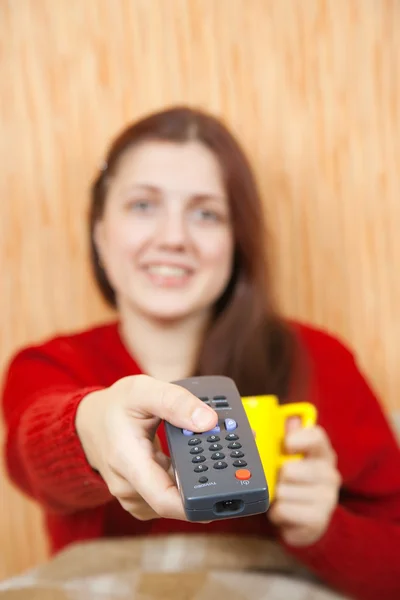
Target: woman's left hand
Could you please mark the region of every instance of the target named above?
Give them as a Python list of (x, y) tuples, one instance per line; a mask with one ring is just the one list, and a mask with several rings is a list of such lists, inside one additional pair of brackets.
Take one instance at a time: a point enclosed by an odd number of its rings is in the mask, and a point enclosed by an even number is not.
[(313, 544), (322, 537), (328, 526), (333, 512), (338, 502), (339, 491), (341, 483), (341, 478), (336, 466), (337, 458), (325, 430), (318, 426), (307, 428), (299, 427), (299, 423), (293, 423), (288, 428), (285, 443), (287, 453), (303, 453), (304, 459), (289, 461), (282, 466), (278, 479), (275, 496), (275, 500), (268, 513), (271, 522), (280, 527), (282, 536), (285, 542), (294, 546), (304, 546)]

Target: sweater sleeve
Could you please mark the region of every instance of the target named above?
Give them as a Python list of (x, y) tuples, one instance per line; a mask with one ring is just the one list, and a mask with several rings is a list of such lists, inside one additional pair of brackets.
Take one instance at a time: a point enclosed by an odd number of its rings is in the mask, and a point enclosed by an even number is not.
[(104, 504), (112, 498), (104, 481), (89, 465), (75, 428), (75, 417), (78, 406), (85, 395), (102, 388), (98, 386), (82, 385), (81, 379), (74, 370), (72, 362), (42, 348), (30, 348), (19, 353), (11, 362), (6, 375), (2, 398), (4, 419), (6, 428), (5, 461), (9, 477), (20, 490), (36, 500), (49, 511), (61, 513), (70, 513)]
[(355, 363), (354, 356), (342, 346), (334, 354), (335, 363), (333, 368), (337, 373), (334, 405), (330, 407), (322, 425), (327, 431), (338, 455), (338, 466), (343, 478), (343, 485), (339, 504), (334, 512), (329, 526), (323, 537), (310, 547), (294, 547), (284, 544), (286, 548), (325, 581), (357, 600), (398, 600), (400, 596), (400, 450), (381, 405)]

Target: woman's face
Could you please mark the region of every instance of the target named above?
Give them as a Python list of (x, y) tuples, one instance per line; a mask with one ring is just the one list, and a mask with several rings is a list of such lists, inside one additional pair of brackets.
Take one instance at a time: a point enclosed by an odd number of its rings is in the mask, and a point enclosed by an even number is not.
[(97, 224), (95, 230), (95, 241), (106, 274), (115, 291), (118, 306), (127, 305), (152, 318), (164, 320), (183, 319), (209, 310), (225, 289), (232, 271), (234, 242), (231, 227), (229, 206), (218, 161), (206, 147), (197, 141), (178, 143), (158, 141), (146, 141), (126, 151), (110, 181), (103, 217)]

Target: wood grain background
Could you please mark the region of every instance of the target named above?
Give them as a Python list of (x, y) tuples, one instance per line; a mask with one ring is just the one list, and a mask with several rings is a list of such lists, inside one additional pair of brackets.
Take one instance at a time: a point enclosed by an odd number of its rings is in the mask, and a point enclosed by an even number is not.
[[(162, 106), (184, 102), (206, 108), (224, 117), (248, 149), (258, 175), (274, 235), (278, 283), (284, 312), (336, 331), (356, 349), (360, 361), (388, 408), (399, 408), (400, 286), (400, 1), (394, 0), (121, 0), (1, 0), (0, 7), (0, 255), (1, 288), (0, 369), (16, 347), (55, 333), (83, 327), (110, 316), (96, 293), (88, 270), (86, 232), (87, 191), (111, 135), (133, 118)], [(0, 578), (44, 560), (47, 551), (38, 510), (7, 484), (0, 473), (1, 496), (0, 527)]]

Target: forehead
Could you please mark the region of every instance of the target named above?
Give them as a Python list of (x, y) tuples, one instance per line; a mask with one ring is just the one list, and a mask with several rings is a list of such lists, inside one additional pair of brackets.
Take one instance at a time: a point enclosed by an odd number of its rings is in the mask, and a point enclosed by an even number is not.
[(115, 178), (132, 185), (137, 184), (145, 184), (187, 193), (198, 193), (224, 195), (225, 193), (222, 174), (218, 160), (210, 150), (200, 142), (194, 141), (179, 143), (163, 141), (146, 141), (125, 151), (119, 163)]

